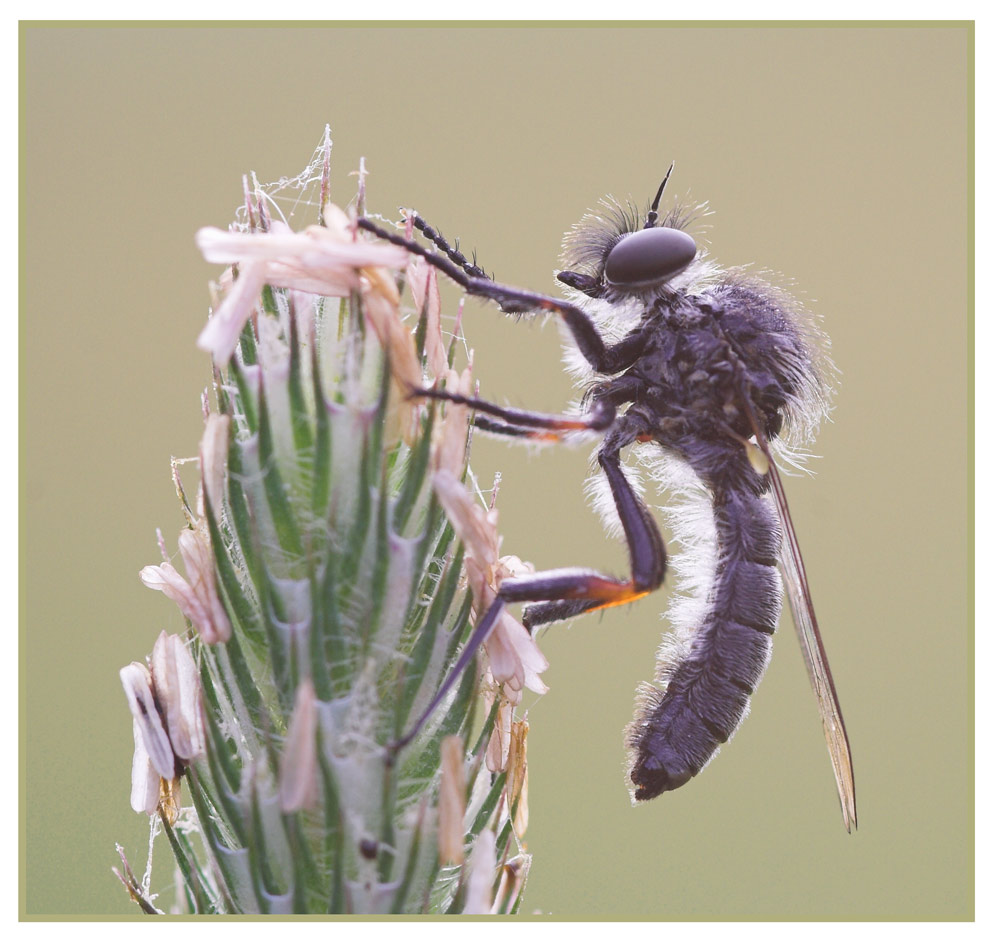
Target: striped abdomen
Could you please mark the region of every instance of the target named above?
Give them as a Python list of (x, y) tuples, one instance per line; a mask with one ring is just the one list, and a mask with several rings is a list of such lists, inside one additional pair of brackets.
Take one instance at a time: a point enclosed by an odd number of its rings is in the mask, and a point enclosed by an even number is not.
[(636, 800), (646, 800), (682, 785), (701, 770), (739, 725), (748, 710), (749, 699), (770, 659), (772, 636), (778, 624), (782, 600), (782, 582), (776, 566), (781, 544), (780, 526), (767, 493), (767, 479), (739, 471), (713, 487), (711, 516), (715, 530), (715, 569), (696, 623), (686, 625), (689, 637), (666, 648), (656, 676), (661, 687), (648, 686), (642, 691), (635, 720), (626, 735), (631, 757), (630, 774)]

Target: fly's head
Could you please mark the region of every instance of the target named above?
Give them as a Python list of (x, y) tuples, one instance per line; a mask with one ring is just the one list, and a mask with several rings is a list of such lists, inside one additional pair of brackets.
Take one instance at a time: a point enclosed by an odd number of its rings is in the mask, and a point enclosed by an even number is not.
[(617, 302), (633, 299), (649, 300), (675, 292), (675, 285), (690, 268), (698, 254), (698, 246), (686, 229), (690, 222), (704, 211), (704, 205), (689, 209), (677, 205), (659, 219), (659, 203), (670, 174), (669, 170), (644, 217), (634, 205), (605, 201), (603, 214), (588, 214), (567, 236), (564, 242), (564, 260), (569, 268), (556, 275), (561, 282), (593, 298)]

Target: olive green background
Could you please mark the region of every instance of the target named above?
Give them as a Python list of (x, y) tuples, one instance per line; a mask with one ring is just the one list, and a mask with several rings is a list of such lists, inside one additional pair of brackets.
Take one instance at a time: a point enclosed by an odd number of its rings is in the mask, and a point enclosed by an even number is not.
[[(169, 478), (169, 457), (196, 454), (208, 360), (194, 347), (215, 269), (200, 261), (192, 236), (201, 224), (226, 225), (241, 197), (240, 174), (254, 169), (263, 181), (297, 173), (308, 161), (327, 121), (334, 130), (334, 194), (345, 203), (360, 155), (368, 158), (370, 207), (388, 214), (412, 204), (505, 282), (550, 291), (562, 233), (606, 192), (646, 201), (673, 159), (672, 189), (712, 202), (711, 247), (724, 264), (754, 263), (796, 279), (796, 290), (824, 315), (842, 377), (834, 423), (822, 428), (816, 477), (789, 480), (788, 491), (855, 754), (860, 831), (845, 835), (819, 722), (790, 621), (784, 621), (750, 718), (704, 774), (680, 790), (633, 809), (624, 788), (622, 736), (638, 681), (651, 677), (666, 591), (633, 606), (552, 628), (542, 639), (551, 691), (530, 705), (530, 850), (535, 854), (524, 909), (572, 919), (969, 919), (972, 915), (971, 631), (969, 624), (969, 101), (971, 26), (946, 24), (929, 28), (740, 27), (310, 28), (22, 28), (21, 141), (21, 795), (24, 915), (129, 915), (136, 912), (110, 874), (117, 839), (141, 869), (147, 825), (128, 808), (131, 724), (116, 670), (148, 652), (158, 631), (182, 627), (174, 605), (139, 584), (137, 569), (158, 560), (157, 525), (172, 548), (182, 522)], [(623, 572), (624, 549), (606, 538), (581, 496), (588, 448), (527, 452), (485, 439), (473, 451), (480, 479), (504, 472), (499, 504), (505, 549), (541, 566), (584, 564)], [(559, 411), (571, 395), (554, 324), (507, 321), (488, 306), (467, 304), (465, 323), (485, 398)]]

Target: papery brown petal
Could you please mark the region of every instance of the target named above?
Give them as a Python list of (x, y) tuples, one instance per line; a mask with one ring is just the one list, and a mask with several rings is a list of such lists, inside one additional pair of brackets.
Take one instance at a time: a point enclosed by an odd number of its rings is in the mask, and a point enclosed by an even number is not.
[(413, 337), (408, 328), (399, 318), (396, 306), (380, 294), (372, 292), (366, 294), (364, 306), (366, 321), (372, 326), (381, 344), (388, 352), (393, 376), (400, 385), (404, 394), (408, 395), (411, 389), (420, 386), (422, 377)]
[(429, 376), (434, 383), (448, 372), (447, 352), (443, 339), (441, 325), (441, 300), (436, 271), (422, 258), (414, 258), (407, 269), (407, 279), (418, 314), (426, 313), (425, 354)]
[(528, 821), (527, 798), (527, 737), (529, 726), (527, 720), (514, 721), (511, 726), (511, 740), (505, 787), (508, 808), (513, 809), (513, 826), (519, 839), (524, 837)]
[[(444, 418), (436, 425), (432, 459), (432, 466), (437, 470), (446, 472), (458, 479), (462, 477), (465, 466), (469, 433), (469, 408), (449, 401), (445, 406)], [(446, 374), (445, 390), (452, 393), (458, 393), (460, 388), (460, 379), (456, 370), (448, 370)]]
[(172, 826), (176, 824), (181, 806), (180, 795), (180, 777), (171, 777), (160, 779), (158, 808), (161, 810), (168, 825)]
[[(509, 755), (513, 710), (513, 704), (508, 700), (503, 700), (499, 706), (488, 743), (485, 759), (486, 767), (493, 773), (503, 772), (507, 767)], [(491, 702), (487, 702), (487, 707), (491, 707)]]
[(442, 773), (438, 807), (438, 844), (439, 860), (442, 865), (461, 865), (464, 860), (464, 817), (466, 809), (466, 778), (464, 762), (464, 748), (462, 738), (458, 736), (447, 736), (442, 740), (440, 748)]

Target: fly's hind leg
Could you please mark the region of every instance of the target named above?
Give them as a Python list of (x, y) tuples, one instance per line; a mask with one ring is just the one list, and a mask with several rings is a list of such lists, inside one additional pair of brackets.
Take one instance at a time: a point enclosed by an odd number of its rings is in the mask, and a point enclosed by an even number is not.
[(652, 515), (629, 484), (621, 467), (618, 448), (606, 444), (599, 453), (598, 462), (608, 479), (618, 514), (625, 532), (630, 564), (630, 577), (624, 581), (594, 570), (579, 568), (556, 569), (505, 579), (499, 586), (496, 599), (482, 615), (465, 647), (434, 698), (409, 732), (388, 748), (391, 757), (414, 738), (471, 662), (478, 648), (491, 633), (506, 603), (530, 602), (523, 619), (526, 627), (568, 618), (582, 612), (626, 604), (639, 599), (659, 587), (666, 576), (667, 557), (665, 545)]
[(666, 574), (667, 554), (659, 529), (649, 510), (639, 499), (624, 475), (617, 450), (603, 448), (598, 457), (598, 462), (607, 477), (626, 538), (630, 564), (629, 580), (620, 580), (588, 569), (557, 569), (503, 581), (499, 593), (504, 600), (530, 602), (524, 612), (523, 623), (528, 628), (572, 617), (584, 612), (630, 603), (645, 596), (662, 585)]

